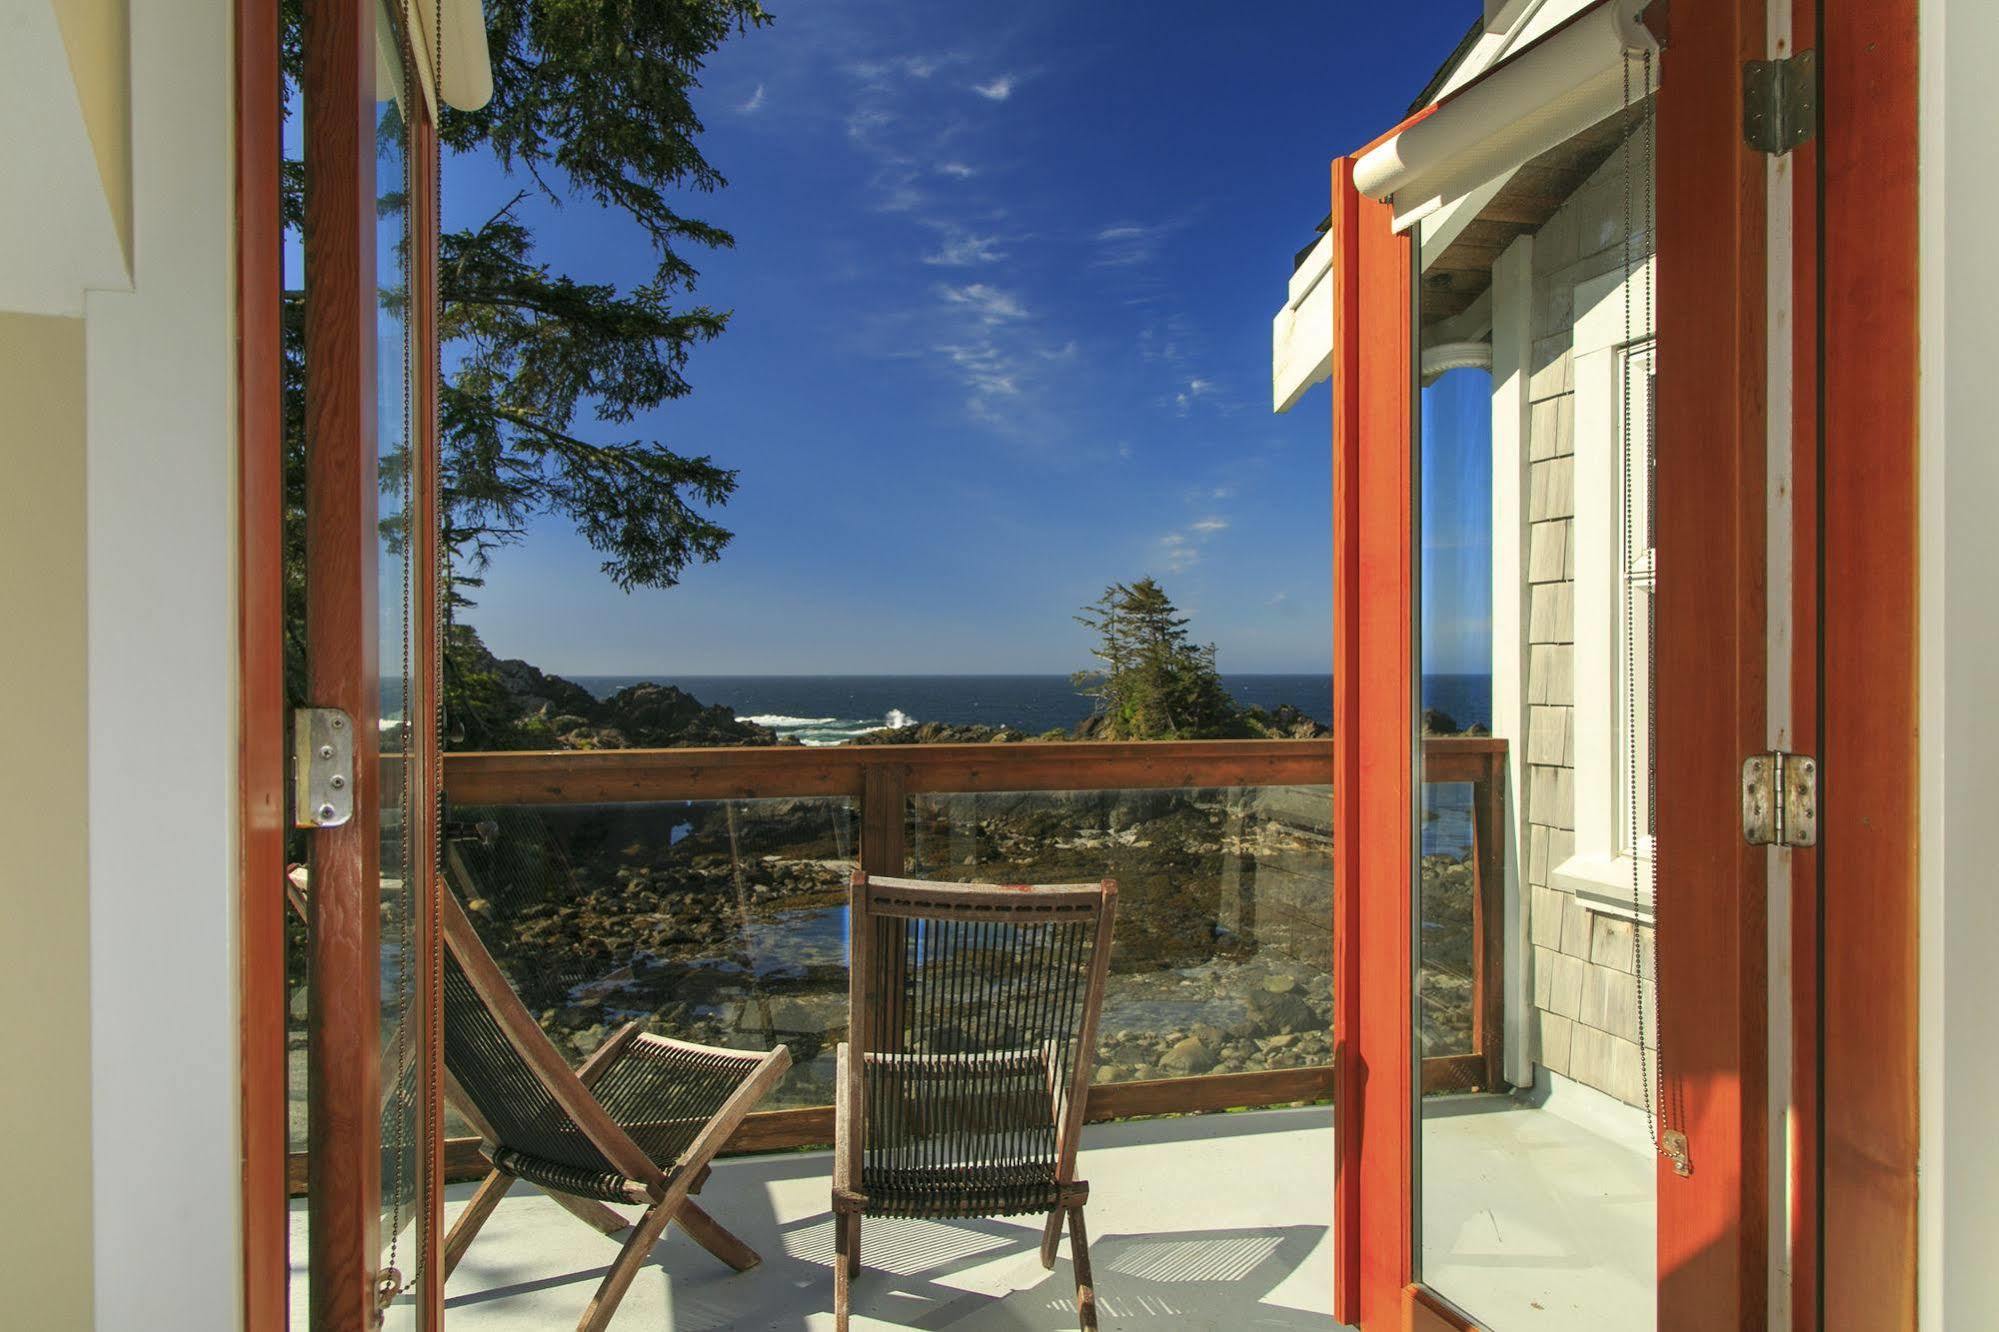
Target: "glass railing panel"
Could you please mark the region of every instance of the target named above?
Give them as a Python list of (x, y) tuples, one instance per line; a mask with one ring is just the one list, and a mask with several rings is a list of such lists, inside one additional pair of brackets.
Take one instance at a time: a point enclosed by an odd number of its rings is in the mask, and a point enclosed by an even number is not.
[(1426, 1059), (1475, 1053), (1475, 902), (1478, 890), (1473, 823), (1474, 786), (1470, 783), (1429, 783), (1422, 788), (1423, 800), (1419, 966), (1419, 1000), (1421, 1056)]
[[(794, 1068), (760, 1109), (831, 1104), (835, 1046), (847, 1032), (847, 888), (857, 860), (853, 802), (840, 797), (574, 806), (513, 806), (454, 809), (446, 840), (448, 880), (505, 974), (565, 1058), (577, 1064), (627, 1021), (639, 1020), (653, 1033), (742, 1050), (789, 1046)], [(447, 1115), (450, 1137), (472, 1132), (456, 1115)]]
[(1117, 879), (1119, 895), (1112, 969), (1102, 1021), (1097, 1081), (1108, 1082), (1318, 1066), (1331, 1062), (1331, 789), (1317, 785), (1246, 788), (921, 795), (911, 799), (908, 838), (909, 871), (916, 876), (962, 881), (1053, 882)]

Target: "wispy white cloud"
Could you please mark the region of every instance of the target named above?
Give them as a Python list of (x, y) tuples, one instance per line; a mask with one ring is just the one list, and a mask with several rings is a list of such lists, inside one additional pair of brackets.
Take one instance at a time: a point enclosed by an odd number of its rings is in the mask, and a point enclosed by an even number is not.
[(750, 115), (757, 113), (765, 105), (766, 95), (766, 86), (762, 83), (758, 83), (751, 95), (736, 107), (739, 114)]
[(961, 287), (941, 286), (938, 293), (950, 305), (964, 308), (989, 326), (1026, 318), (1028, 313), (1026, 309), (1014, 295), (984, 283), (973, 283)]
[(937, 252), (924, 257), (923, 263), (935, 266), (954, 267), (969, 267), (1002, 261), (1006, 256), (999, 248), (999, 237), (950, 230)]
[(935, 169), (938, 174), (961, 180), (969, 179), (978, 173), (976, 168), (963, 162), (954, 160), (939, 163)]
[(1096, 263), (1108, 267), (1132, 267), (1149, 263), (1158, 258), (1167, 239), (1184, 224), (1176, 221), (1154, 224), (1124, 222), (1102, 228), (1094, 236), (1098, 251)]
[(1212, 394), (1216, 387), (1215, 383), (1208, 379), (1196, 376), (1188, 380), (1185, 385), (1175, 396), (1175, 403), (1178, 411), (1182, 416), (1188, 413), (1196, 400)]
[(1194, 521), (1182, 529), (1169, 532), (1159, 539), (1160, 554), (1169, 572), (1181, 573), (1199, 563), (1203, 556), (1203, 547), (1218, 534), (1229, 529), (1231, 524), (1227, 518), (1216, 515), (1208, 515)]
[(984, 83), (973, 85), (972, 91), (981, 97), (994, 102), (1002, 102), (1008, 100), (1012, 94), (1016, 85), (1016, 77), (1010, 74), (998, 76)]
[(1173, 531), (1160, 539), (1161, 555), (1170, 573), (1183, 573), (1200, 561), (1200, 552), (1194, 541), (1184, 533)]

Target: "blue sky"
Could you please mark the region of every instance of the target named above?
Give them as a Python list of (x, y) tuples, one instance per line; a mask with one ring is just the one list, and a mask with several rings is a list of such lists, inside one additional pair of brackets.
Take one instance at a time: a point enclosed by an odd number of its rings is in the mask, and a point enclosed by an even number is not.
[[(1300, 2), (1245, 10), (1200, 3), (922, 5), (871, 0), (772, 0), (776, 25), (731, 41), (709, 66), (698, 99), (704, 152), (732, 183), (689, 210), (736, 233), (735, 251), (689, 254), (703, 274), (695, 298), (735, 312), (730, 330), (691, 359), (692, 395), (639, 423), (651, 435), (741, 470), (739, 494), (719, 515), (737, 536), (718, 564), (691, 568), (678, 588), (622, 594), (599, 574), (597, 556), (557, 521), (496, 558), (470, 618), (497, 652), (569, 674), (1060, 672), (1086, 664), (1087, 639), (1069, 616), (1113, 580), (1157, 575), (1232, 671), (1324, 670), (1329, 663), (1329, 421), (1323, 386), (1285, 418), (1269, 412), (1269, 327), (1297, 251), (1327, 209), (1327, 162), (1395, 121), (1477, 12), (1477, 0), (1418, 0), (1392, 7)], [(580, 279), (632, 283), (653, 267), (643, 239), (625, 219), (579, 202), (558, 209), (536, 198), (522, 207), (550, 263)], [(518, 189), (485, 160), (460, 157), (445, 163), (446, 225), (481, 221)]]

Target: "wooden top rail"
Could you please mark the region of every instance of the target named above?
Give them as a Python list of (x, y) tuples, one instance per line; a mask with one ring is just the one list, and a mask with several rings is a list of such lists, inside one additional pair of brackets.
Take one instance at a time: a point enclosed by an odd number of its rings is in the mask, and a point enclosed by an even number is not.
[[(891, 770), (908, 793), (952, 793), (1330, 785), (1333, 757), (1330, 739), (1130, 742), (1023, 742), (980, 744), (804, 746), (686, 749), (456, 753), (445, 758), (444, 785), (456, 805), (633, 803), (655, 801), (861, 796), (870, 770)], [(1496, 772), (1507, 742), (1487, 737), (1440, 737), (1425, 740), (1425, 779), (1434, 782), (1482, 780)]]

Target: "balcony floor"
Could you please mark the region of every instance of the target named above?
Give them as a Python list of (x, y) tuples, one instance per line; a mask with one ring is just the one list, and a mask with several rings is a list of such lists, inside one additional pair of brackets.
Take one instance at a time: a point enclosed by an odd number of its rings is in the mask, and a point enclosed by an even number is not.
[[(1311, 1329), (1330, 1332), (1332, 1145), (1328, 1110), (1317, 1107), (1106, 1125), (1087, 1130), (1082, 1164), (1093, 1191), (1088, 1214), (1102, 1326), (1112, 1328)], [(1431, 1185), (1426, 1249), (1434, 1279), (1500, 1328), (1649, 1327), (1652, 1275), (1648, 1157), (1509, 1097), (1466, 1097), (1425, 1124)], [(765, 1257), (761, 1267), (739, 1277), (672, 1231), (622, 1303), (615, 1327), (638, 1329), (830, 1329), (832, 1236), (827, 1207), (827, 1152), (736, 1158), (717, 1165), (702, 1202)], [(1074, 1328), (1073, 1279), (1066, 1253), (1050, 1274), (1038, 1262), (1039, 1220), (917, 1222), (870, 1219), (863, 1229), (864, 1276), (857, 1282), (854, 1328), (950, 1329), (954, 1332)], [(446, 1315), (452, 1328), (491, 1332), (571, 1328), (617, 1247), (523, 1183), (498, 1208), (450, 1282)], [(468, 1183), (447, 1190), (447, 1225), (472, 1190)], [(295, 1261), (303, 1262), (303, 1206), (293, 1212)], [(295, 1325), (303, 1327), (303, 1280), (294, 1282)]]

